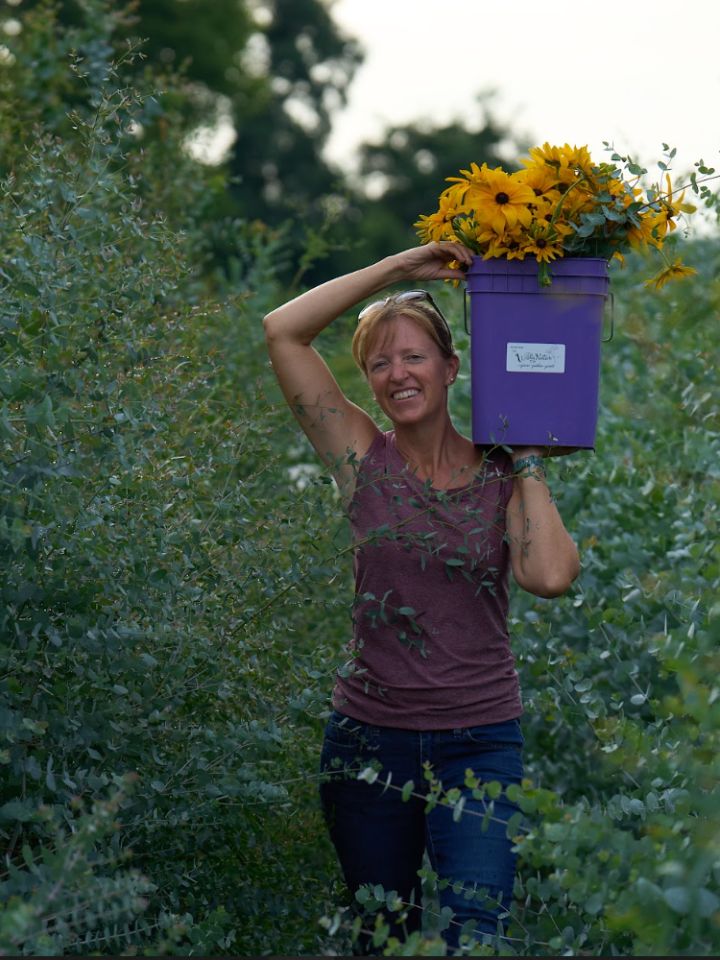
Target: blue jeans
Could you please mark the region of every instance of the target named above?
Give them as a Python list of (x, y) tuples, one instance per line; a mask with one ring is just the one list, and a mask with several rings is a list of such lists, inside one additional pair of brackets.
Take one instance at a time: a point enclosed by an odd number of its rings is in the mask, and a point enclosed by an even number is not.
[[(494, 802), (491, 818), (483, 818), (489, 802), (472, 798), (472, 790), (464, 785), (468, 767), (481, 782), (499, 781), (503, 786), (520, 782), (523, 774), (522, 759), (523, 739), (518, 720), (460, 729), (422, 732), (366, 724), (334, 711), (327, 723), (321, 759), (322, 780), (320, 790), (324, 813), (348, 888), (353, 894), (362, 884), (381, 884), (386, 891), (396, 890), (404, 902), (415, 904), (401, 928), (392, 923), (392, 915), (385, 912), (392, 934), (400, 937), (421, 927), (421, 881), (418, 875), (425, 850), (439, 881), (440, 906), (452, 909), (453, 919), (442, 935), (450, 948), (457, 947), (460, 930), (467, 921), (473, 921), (475, 936), (497, 934), (499, 916), (511, 902), (516, 859), (504, 825), (518, 809), (503, 793)], [(456, 820), (450, 807), (438, 805), (426, 813), (426, 762), (446, 792), (456, 787), (466, 799), (463, 814)], [(373, 784), (357, 779), (357, 773), (371, 764), (382, 771)], [(401, 789), (408, 780), (414, 781), (413, 795), (403, 802)], [(361, 950), (372, 952), (368, 935), (361, 939)], [(484, 888), (488, 896), (465, 896)], [(388, 774), (392, 774), (391, 786), (386, 788)]]

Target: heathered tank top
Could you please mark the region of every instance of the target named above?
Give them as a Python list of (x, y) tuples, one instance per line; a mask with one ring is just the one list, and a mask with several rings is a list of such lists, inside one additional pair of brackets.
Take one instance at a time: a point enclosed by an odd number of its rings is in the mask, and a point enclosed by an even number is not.
[(362, 722), (415, 730), (447, 729), (502, 722), (522, 714), (519, 684), (507, 629), (509, 549), (505, 538), (505, 510), (512, 491), (512, 464), (506, 452), (494, 450), (469, 486), (441, 491), (416, 477), (397, 450), (393, 431), (377, 436), (359, 466), (356, 488), (349, 512), (355, 547), (355, 593), (350, 661), (339, 670), (333, 696), (334, 708)]

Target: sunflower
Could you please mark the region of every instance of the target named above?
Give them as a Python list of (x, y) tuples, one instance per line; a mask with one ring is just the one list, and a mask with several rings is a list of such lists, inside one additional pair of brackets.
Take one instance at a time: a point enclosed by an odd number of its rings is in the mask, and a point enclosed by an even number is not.
[(452, 225), (452, 221), (458, 212), (453, 197), (446, 194), (440, 195), (438, 210), (429, 216), (422, 215), (414, 225), (423, 243), (434, 241), (454, 239)]
[(559, 181), (556, 171), (551, 167), (547, 165), (538, 166), (534, 165), (518, 173), (518, 179), (525, 183), (532, 188), (536, 198), (544, 197), (558, 200), (561, 194), (557, 189)]
[(542, 226), (546, 227), (552, 224), (555, 233), (563, 237), (571, 236), (574, 232), (574, 228), (570, 224), (573, 218), (568, 216), (563, 206), (559, 204), (560, 196), (554, 197), (546, 195), (537, 199), (533, 212), (533, 219), (527, 232), (532, 233), (536, 223)]
[(523, 256), (534, 256), (538, 262), (549, 262), (563, 255), (563, 237), (554, 224), (543, 220), (534, 220), (521, 243), (521, 249)]
[(668, 262), (656, 275), (645, 282), (645, 286), (652, 287), (657, 290), (661, 289), (667, 282), (677, 279), (683, 279), (696, 274), (698, 272), (693, 268), (683, 265), (678, 257), (672, 263)]
[(522, 247), (523, 234), (520, 227), (504, 232), (502, 236), (493, 235), (490, 239), (486, 240), (486, 247), (483, 259), (504, 258), (508, 260), (517, 259), (522, 260), (525, 256)]
[(522, 181), (518, 174), (510, 174), (499, 168), (489, 168), (484, 163), (481, 169), (476, 169), (471, 175), (465, 197), (465, 204), (473, 209), (478, 220), (490, 226), (496, 234), (501, 235), (506, 229), (515, 227), (519, 223), (526, 227), (531, 223), (532, 215), (528, 205), (535, 200), (535, 194), (532, 188)]
[[(684, 201), (684, 191), (674, 196), (672, 183), (662, 164), (664, 183), (643, 189), (640, 181), (645, 171), (629, 159), (613, 153), (611, 162), (593, 163), (587, 146), (553, 145), (546, 143), (532, 148), (521, 162), (522, 168), (515, 172), (472, 162), (456, 176), (447, 178), (437, 211), (414, 224), (423, 243), (438, 239), (458, 240), (483, 258), (523, 259), (533, 257), (539, 262), (539, 276), (543, 285), (551, 282), (548, 265), (561, 256), (614, 258), (621, 262), (627, 249), (651, 247), (661, 251), (680, 214), (692, 213), (696, 207)], [(668, 263), (649, 283), (657, 289), (675, 277), (689, 276), (694, 272), (677, 261)]]
[(541, 146), (530, 149), (529, 154), (529, 159), (521, 161), (529, 168), (536, 167), (549, 167), (555, 171), (559, 183), (568, 187), (580, 178), (590, 179), (596, 169), (593, 165), (587, 146), (573, 147), (566, 143), (561, 147), (553, 146), (546, 142)]
[(682, 202), (685, 194), (684, 190), (677, 199), (673, 199), (673, 189), (670, 175), (666, 174), (667, 191), (665, 195), (657, 198), (660, 204), (661, 219), (665, 226), (665, 233), (668, 229), (672, 231), (676, 229), (676, 224), (674, 218), (683, 213), (692, 213), (696, 211), (696, 207), (692, 204)]
[(626, 232), (625, 237), (630, 247), (635, 249), (650, 246), (661, 249), (666, 230), (666, 226), (660, 214), (652, 210), (646, 210), (633, 217), (630, 221), (630, 225)]

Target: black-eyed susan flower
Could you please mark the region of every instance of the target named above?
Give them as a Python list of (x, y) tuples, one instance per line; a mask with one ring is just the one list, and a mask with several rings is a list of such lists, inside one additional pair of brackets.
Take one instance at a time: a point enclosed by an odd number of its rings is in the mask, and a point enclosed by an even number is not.
[(454, 239), (453, 233), (452, 222), (458, 211), (456, 204), (452, 196), (444, 194), (440, 197), (437, 211), (427, 216), (421, 216), (414, 226), (424, 243), (433, 241)]
[(525, 236), (520, 242), (521, 250), (524, 256), (534, 256), (538, 262), (549, 262), (563, 255), (563, 238), (551, 222), (537, 220), (532, 223)]
[(465, 193), (464, 204), (471, 207), (480, 225), (488, 225), (498, 234), (502, 234), (507, 228), (513, 229), (518, 223), (528, 227), (533, 217), (528, 205), (534, 201), (535, 197), (534, 191), (515, 174), (509, 174), (500, 168), (489, 168), (484, 164), (478, 173), (470, 176), (468, 187)]
[(666, 182), (667, 190), (665, 194), (658, 197), (658, 201), (660, 205), (660, 218), (665, 227), (671, 231), (675, 230), (677, 225), (674, 219), (684, 213), (693, 213), (696, 209), (695, 205), (683, 202), (685, 194), (684, 189), (678, 198), (673, 198), (673, 188), (670, 175), (666, 173)]
[[(457, 176), (448, 177), (436, 212), (422, 217), (414, 224), (422, 241), (457, 239), (485, 258), (523, 259), (529, 257), (537, 260), (546, 282), (550, 282), (547, 264), (561, 256), (615, 258), (621, 261), (629, 249), (650, 247), (661, 251), (667, 235), (675, 229), (678, 216), (694, 212), (694, 205), (684, 202), (684, 191), (675, 196), (669, 174), (662, 189), (657, 184), (644, 192), (639, 179), (645, 172), (629, 158), (613, 154), (611, 162), (594, 163), (586, 146), (554, 145), (547, 143), (532, 148), (521, 161), (522, 169), (514, 172), (473, 162)], [(677, 260), (668, 263), (648, 284), (659, 289), (670, 280), (693, 274)]]
[(656, 275), (645, 282), (645, 286), (651, 287), (657, 290), (661, 289), (664, 285), (670, 281), (678, 279), (683, 279), (696, 274), (697, 272), (694, 268), (683, 265), (678, 257), (672, 263), (668, 262)]

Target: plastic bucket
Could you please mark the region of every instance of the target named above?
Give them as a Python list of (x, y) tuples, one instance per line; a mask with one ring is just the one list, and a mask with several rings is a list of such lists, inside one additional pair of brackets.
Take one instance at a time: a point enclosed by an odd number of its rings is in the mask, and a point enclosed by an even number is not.
[(472, 428), (473, 442), (483, 445), (506, 444), (513, 446), (532, 445), (594, 449), (598, 407), (602, 323), (609, 284), (607, 260), (595, 258), (566, 258), (550, 264), (551, 285), (545, 288), (538, 283), (538, 263), (534, 260), (475, 259), (467, 274), (467, 290), (470, 295)]

